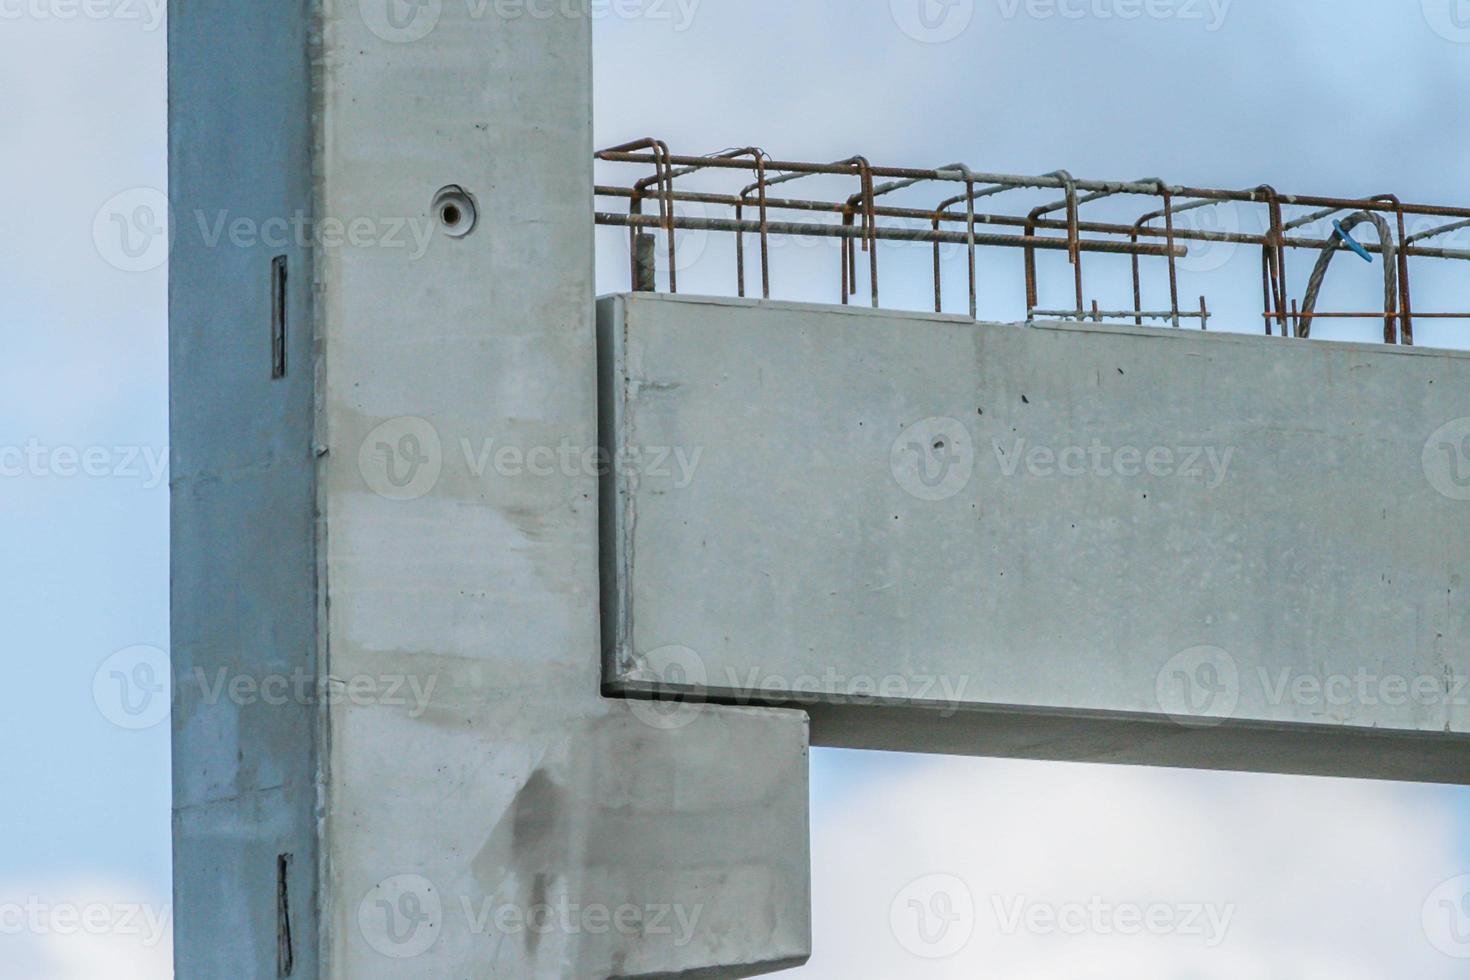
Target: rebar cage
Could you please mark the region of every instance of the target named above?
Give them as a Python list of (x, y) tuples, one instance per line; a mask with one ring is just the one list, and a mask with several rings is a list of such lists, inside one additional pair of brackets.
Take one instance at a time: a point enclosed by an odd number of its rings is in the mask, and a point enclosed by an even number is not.
[[(840, 243), (839, 300), (848, 305), (858, 293), (859, 252), (864, 253), (870, 305), (880, 307), (879, 242), (932, 243), (935, 312), (945, 312), (941, 246), (960, 247), (968, 259), (968, 315), (977, 317), (980, 292), (977, 253), (982, 247), (1022, 250), (1027, 319), (1159, 322), (1177, 328), (1190, 321), (1207, 330), (1211, 315), (1206, 296), (1188, 310), (1181, 305), (1178, 261), (1189, 254), (1189, 243), (1223, 242), (1260, 248), (1264, 332), (1270, 335), (1310, 338), (1314, 321), (1326, 318), (1382, 318), (1384, 343), (1412, 345), (1414, 319), (1470, 319), (1470, 312), (1416, 312), (1411, 309), (1410, 259), (1470, 260), (1470, 250), (1424, 243), (1470, 227), (1470, 209), (1404, 203), (1392, 194), (1355, 199), (1281, 194), (1267, 184), (1243, 191), (1170, 185), (1159, 178), (1122, 182), (1079, 179), (1064, 171), (1032, 176), (977, 172), (960, 163), (931, 169), (875, 166), (862, 155), (830, 163), (777, 161), (755, 146), (700, 156), (675, 156), (664, 141), (649, 137), (597, 152), (598, 161), (636, 168), (636, 174), (620, 184), (597, 184), (596, 224), (629, 229), (632, 289), (657, 290), (656, 249), (667, 248), (666, 289), (678, 293), (677, 236), (682, 230), (734, 235), (736, 294), (747, 296), (747, 237), (757, 240), (761, 297), (771, 299), (772, 237), (785, 236), (835, 239)], [(1380, 311), (1320, 311), (1317, 307), (1326, 274), (1335, 254), (1348, 249), (1367, 261), (1382, 256), (1385, 303)], [(1106, 309), (1087, 299), (1082, 260), (1088, 252), (1131, 257), (1133, 309)], [(1037, 251), (1064, 251), (1071, 267), (1074, 308), (1040, 309)], [(1262, 233), (1180, 227), (1179, 216), (1225, 206), (1262, 209)], [(1149, 208), (1132, 222), (1083, 218), (1083, 206), (1129, 197), (1149, 199)], [(1168, 309), (1145, 309), (1143, 303), (1144, 258), (1162, 259), (1168, 278)], [(1020, 214), (990, 210), (1003, 194), (1026, 189), (1058, 191), (1058, 199)], [(791, 197), (794, 182), (821, 175), (850, 179), (851, 194)], [(1317, 256), (1300, 302), (1289, 293), (1288, 256), (1300, 250)], [(688, 190), (675, 182), (699, 172), (723, 173), (735, 182), (728, 191)], [(934, 184), (937, 203), (931, 208), (895, 205), (893, 195)], [(678, 203), (714, 208), (725, 216), (697, 216), (675, 213)], [(1371, 225), (1376, 240), (1360, 243), (1353, 230)], [(1309, 226), (1331, 222), (1328, 236), (1309, 235)], [(658, 213), (644, 213), (651, 200)]]

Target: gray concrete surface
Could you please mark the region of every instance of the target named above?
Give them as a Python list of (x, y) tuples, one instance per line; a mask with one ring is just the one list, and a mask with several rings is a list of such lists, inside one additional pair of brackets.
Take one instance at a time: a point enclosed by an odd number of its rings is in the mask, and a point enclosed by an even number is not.
[[(288, 362), (296, 367), (284, 379), (271, 381), (269, 268), (275, 254), (289, 258), (288, 308), (304, 321), (313, 297), (309, 250), (292, 240), (275, 249), (222, 247), (199, 229), (198, 214), (210, 224), (221, 209), (233, 217), (312, 214), (310, 87), (307, 16), (301, 3), (171, 3), (169, 25), (169, 168), (174, 237), (169, 280), (172, 571), (171, 619), (176, 975), (182, 978), (275, 977), (282, 963), (278, 916), (279, 856), (290, 855), (284, 890), (296, 916), (290, 951), (295, 977), (315, 980), (319, 949), (312, 911), (318, 891), (316, 712), (302, 699), (271, 706), (258, 699), (214, 696), (216, 677), (258, 678), (312, 671), (316, 655), (317, 591), (314, 499), (312, 341), (310, 326), (288, 333)], [(221, 65), (251, 65), (250, 71), (221, 71)]]
[(733, 703), (797, 704), (810, 710), (815, 744), (1470, 783), (1470, 610), (1465, 594), (1470, 538), (1470, 356), (1448, 352), (1103, 325), (978, 325), (959, 318), (641, 294), (602, 300), (603, 441), (625, 463), (605, 506), (605, 647), (609, 688), (636, 697), (659, 691)]
[[(597, 448), (592, 263), (590, 26), (586, 17), (503, 15), (495, 5), (350, 3), (190, 2), (170, 5), (170, 151), (176, 247), (170, 297), (173, 474), (177, 975), (194, 980), (257, 978), (448, 978), (743, 977), (802, 963), (810, 949), (806, 715), (799, 711), (705, 706), (686, 710), (602, 698), (599, 648), (598, 472), (581, 461)], [(279, 253), (290, 257), (287, 376), (271, 380), (269, 268)], [(460, 185), (480, 212), (469, 235), (445, 234), (430, 206), (447, 185)], [(219, 216), (244, 220), (244, 239), (205, 235)], [(224, 689), (194, 683), (193, 669), (224, 670)]]

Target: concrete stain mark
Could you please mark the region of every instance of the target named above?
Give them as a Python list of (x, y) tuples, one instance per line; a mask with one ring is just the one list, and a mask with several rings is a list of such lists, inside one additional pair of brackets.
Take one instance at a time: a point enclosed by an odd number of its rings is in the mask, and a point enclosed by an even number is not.
[(540, 508), (518, 505), (507, 505), (502, 508), (502, 513), (520, 532), (528, 541), (537, 542), (545, 540), (551, 520), (559, 515)]
[(525, 853), (542, 848), (554, 834), (560, 813), (565, 807), (564, 793), (543, 769), (538, 769), (517, 794), (512, 808), (511, 821), (512, 844), (516, 853)]
[[(551, 872), (565, 861), (570, 841), (570, 801), (568, 792), (543, 768), (537, 768), (519, 789), (471, 863), (472, 873), (487, 895), (500, 895), (505, 901), (514, 901), (523, 909), (544, 903)], [(529, 894), (517, 897), (502, 893), (507, 890), (516, 890), (529, 881)]]
[(635, 396), (645, 393), (656, 394), (667, 394), (677, 392), (682, 386), (682, 382), (664, 381), (640, 378), (629, 378), (630, 386), (634, 392)]

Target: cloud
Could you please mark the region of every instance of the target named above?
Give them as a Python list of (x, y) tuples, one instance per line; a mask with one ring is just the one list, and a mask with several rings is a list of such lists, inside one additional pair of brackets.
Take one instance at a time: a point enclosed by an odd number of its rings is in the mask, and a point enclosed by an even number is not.
[[(1433, 947), (1420, 920), (1427, 898), (1446, 879), (1467, 871), (1451, 804), (1464, 795), (1449, 789), (1351, 781), (959, 759), (916, 759), (875, 779), (870, 766), (855, 763), (835, 785), (819, 776), (814, 818), (815, 957), (800, 975), (804, 980), (914, 977), (961, 980), (1082, 980), (1127, 977), (1131, 980), (1354, 980), (1406, 975), (1425, 980), (1463, 976), (1463, 961), (1451, 960)], [(817, 769), (833, 765), (834, 754), (818, 752)], [(968, 940), (947, 959), (926, 959), (960, 944)], [(927, 933), (915, 932), (923, 914)]]
[(172, 909), (168, 901), (145, 894), (145, 890), (106, 880), (0, 884), (0, 980), (168, 980), (172, 975)]

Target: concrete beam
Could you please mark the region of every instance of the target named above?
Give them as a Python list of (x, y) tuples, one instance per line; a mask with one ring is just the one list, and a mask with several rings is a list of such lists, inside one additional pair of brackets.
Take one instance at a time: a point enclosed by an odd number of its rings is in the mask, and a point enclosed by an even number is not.
[(619, 463), (608, 501), (605, 644), (608, 688), (631, 697), (663, 696), (806, 707), (819, 745), (1470, 783), (1470, 602), (1470, 356), (1450, 352), (1091, 325), (978, 325), (960, 318), (638, 294), (601, 302), (604, 445)]
[[(170, 9), (170, 149), (176, 246), (171, 277), (175, 835), (177, 974), (188, 978), (742, 977), (800, 964), (810, 952), (805, 715), (798, 711), (713, 707), (693, 713), (602, 699), (600, 688), (597, 469), (558, 462), (563, 447), (596, 451), (596, 376), (593, 316), (590, 25), (586, 16), (534, 17), (492, 5), (189, 0)], [(533, 466), (501, 466), (494, 452), (509, 445)]]

